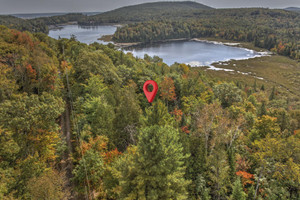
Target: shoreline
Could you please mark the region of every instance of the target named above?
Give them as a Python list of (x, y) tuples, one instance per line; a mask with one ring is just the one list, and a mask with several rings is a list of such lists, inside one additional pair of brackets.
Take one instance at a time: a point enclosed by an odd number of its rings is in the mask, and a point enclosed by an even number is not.
[[(228, 68), (225, 66), (234, 61), (248, 60), (262, 57), (274, 55), (274, 53), (264, 49), (250, 48), (242, 43), (232, 42), (227, 42), (220, 41), (210, 40), (206, 38), (205, 39), (195, 38), (189, 39), (191, 38), (179, 38), (177, 39), (169, 39), (161, 41), (158, 41), (150, 43), (119, 43), (114, 43), (114, 45), (120, 48), (128, 48), (143, 45), (160, 44), (169, 42), (184, 41), (193, 41), (207, 43), (219, 45), (223, 45), (242, 49), (246, 50), (253, 53), (254, 52), (257, 54), (252, 57), (247, 57), (236, 59), (228, 59), (221, 61), (217, 61), (203, 65), (198, 62), (194, 62), (186, 63), (185, 64), (189, 65), (192, 67), (205, 68), (208, 70), (221, 71), (232, 72), (236, 71), (236, 70)], [(254, 77), (258, 79), (264, 79), (261, 77)]]
[(73, 22), (69, 22), (60, 24), (51, 25), (47, 25), (48, 27), (49, 32), (51, 30), (61, 29), (64, 27), (62, 26), (73, 25), (77, 25), (82, 27), (99, 26), (114, 26), (118, 28), (118, 27), (122, 27), (124, 25), (120, 24), (117, 24), (105, 23), (97, 25), (84, 25), (80, 24), (76, 21), (71, 21)]
[(262, 53), (272, 55), (273, 53), (265, 49), (260, 48), (252, 46), (245, 45), (242, 41), (242, 43), (226, 41), (218, 41), (218, 39), (214, 38), (180, 38), (176, 39), (169, 39), (151, 42), (137, 42), (125, 43), (127, 42), (121, 43), (115, 43), (112, 41), (107, 41), (112, 43), (116, 46), (120, 48), (128, 48), (132, 47), (145, 45), (160, 44), (169, 42), (184, 41), (190, 41), (203, 42), (207, 43), (223, 45), (232, 47), (241, 48), (248, 50), (257, 52), (258, 53)]
[(137, 42), (125, 43), (127, 42), (121, 43), (114, 43), (113, 41), (109, 41), (112, 42), (116, 47), (123, 48), (128, 48), (138, 46), (147, 45), (158, 44), (170, 42), (179, 41), (188, 41), (191, 39), (185, 38), (180, 38), (176, 39), (170, 39), (158, 41), (152, 42), (146, 42), (146, 43), (141, 42)]

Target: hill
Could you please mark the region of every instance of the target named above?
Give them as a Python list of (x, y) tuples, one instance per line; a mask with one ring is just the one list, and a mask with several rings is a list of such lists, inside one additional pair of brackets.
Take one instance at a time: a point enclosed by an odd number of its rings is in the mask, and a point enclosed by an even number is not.
[(284, 10), (296, 12), (300, 12), (300, 8), (298, 7), (287, 7), (289, 8), (285, 8)]
[(15, 29), (22, 31), (39, 32), (46, 32), (48, 31), (48, 27), (42, 22), (38, 22), (38, 21), (35, 22), (19, 18), (14, 16), (6, 15), (0, 15), (0, 25), (4, 25), (10, 28)]
[(177, 19), (182, 18), (189, 17), (189, 13), (193, 13), (194, 11), (207, 10), (212, 10), (213, 8), (202, 4), (190, 1), (184, 1), (180, 2), (161, 2), (147, 3), (123, 7), (114, 10), (99, 14), (93, 13), (71, 13), (62, 15), (52, 16), (44, 16), (37, 18), (29, 19), (33, 16), (26, 15), (27, 20), (19, 18), (17, 17), (24, 17), (23, 15), (13, 16), (8, 16), (6, 15), (0, 16), (0, 25), (5, 25), (11, 28), (17, 29), (22, 31), (41, 32), (47, 33), (48, 31), (47, 26), (54, 25), (71, 22), (78, 22), (79, 25), (96, 25), (108, 23), (120, 23), (124, 24), (127, 23), (148, 21), (152, 20), (169, 19)]
[(97, 15), (91, 16), (79, 22), (81, 24), (87, 25), (88, 24), (114, 23), (118, 23), (137, 22), (153, 20), (162, 19), (167, 19), (174, 18), (183, 17), (187, 14), (194, 11), (205, 10), (210, 10), (214, 8), (195, 2), (189, 1), (184, 1), (180, 2), (159, 2), (147, 3), (129, 6), (123, 7)]
[[(66, 15), (70, 14), (74, 14), (75, 13), (70, 13), (65, 12), (61, 13), (26, 13), (22, 14), (24, 13), (12, 14), (12, 16), (13, 16), (24, 19), (32, 19), (46, 17), (50, 17)], [(88, 16), (95, 15), (102, 13), (103, 12), (81, 12), (81, 14)]]

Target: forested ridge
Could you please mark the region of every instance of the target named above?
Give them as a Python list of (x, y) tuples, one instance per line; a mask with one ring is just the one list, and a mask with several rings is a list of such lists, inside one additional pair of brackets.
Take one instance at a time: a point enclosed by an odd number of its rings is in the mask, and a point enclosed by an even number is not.
[[(147, 56), (143, 59), (139, 59), (115, 49), (113, 45), (103, 45), (96, 43), (89, 45), (78, 42), (75, 38), (55, 40), (41, 33), (21, 32), (0, 25), (0, 199), (205, 199), (300, 199), (300, 107), (287, 96), (283, 95), (278, 87), (267, 87), (259, 83), (227, 82), (210, 78), (202, 71), (183, 64), (165, 65), (160, 58)], [(145, 80), (155, 80), (160, 87), (154, 103), (149, 104), (142, 90)]]
[(16, 17), (8, 15), (0, 15), (0, 25), (4, 25), (10, 28), (15, 29), (22, 31), (41, 32), (46, 33), (48, 32), (48, 28), (44, 22), (34, 22)]
[(300, 55), (299, 51), (300, 31), (300, 13), (286, 10), (259, 8), (215, 9), (195, 2), (185, 1), (182, 2), (156, 2), (124, 7), (96, 15), (90, 16), (73, 13), (61, 16), (45, 17), (27, 20), (21, 19), (11, 16), (0, 16), (0, 23), (9, 27), (23, 31), (39, 32), (48, 33), (48, 26), (54, 26), (71, 22), (76, 22), (80, 25), (122, 24), (124, 25), (119, 28), (114, 35), (113, 41), (122, 43), (127, 42), (140, 42), (144, 43), (159, 42), (170, 39), (187, 38), (208, 38), (225, 39), (230, 41), (251, 42), (257, 47), (263, 48), (294, 59), (299, 60)]
[(299, 49), (300, 43), (300, 14), (281, 10), (276, 10), (260, 8), (244, 8), (242, 9), (223, 9), (207, 10), (191, 12), (184, 18), (176, 20), (166, 18), (164, 19), (129, 24), (118, 29), (114, 35), (113, 40), (117, 42), (140, 42), (144, 43), (157, 42), (169, 39), (186, 38), (203, 38), (208, 37), (213, 38), (224, 39), (232, 41), (251, 42), (256, 46), (273, 51), (281, 55), (288, 56), (299, 61), (300, 55)]
[(195, 2), (187, 1), (181, 2), (160, 2), (148, 3), (137, 5), (124, 7), (110, 11), (95, 15), (89, 16), (79, 13), (71, 13), (63, 15), (48, 17), (43, 17), (31, 19), (23, 19), (12, 16), (6, 15), (0, 15), (0, 25), (4, 25), (22, 31), (39, 32), (48, 33), (48, 26), (55, 25), (65, 24), (71, 22), (76, 22), (80, 25), (98, 25), (111, 23), (114, 24), (123, 24), (127, 23), (147, 21), (155, 19), (181, 17), (192, 11), (208, 9), (212, 9), (213, 8)]
[(280, 55), (287, 56), (298, 61), (300, 57), (299, 47), (300, 35), (300, 14), (289, 10), (295, 10), (295, 8), (288, 8), (286, 10), (259, 8), (219, 9), (215, 9), (195, 2), (187, 1), (181, 2), (160, 2), (148, 3), (124, 7), (92, 16), (88, 16), (81, 14), (71, 13), (66, 15), (40, 18), (25, 20), (10, 16), (0, 16), (0, 23), (9, 27), (23, 31), (39, 32), (48, 33), (48, 26), (54, 26), (71, 22), (76, 22), (80, 25), (122, 24), (124, 25), (117, 30), (113, 37), (113, 41), (122, 43), (127, 42), (140, 42), (144, 43), (159, 42), (170, 39), (187, 38), (203, 38), (207, 37), (232, 41), (249, 42), (253, 43), (257, 47), (267, 49)]

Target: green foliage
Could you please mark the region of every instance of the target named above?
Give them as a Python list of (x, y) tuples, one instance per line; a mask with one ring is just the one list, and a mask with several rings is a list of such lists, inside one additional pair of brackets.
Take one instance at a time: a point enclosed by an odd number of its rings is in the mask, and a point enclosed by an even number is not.
[(105, 135), (109, 137), (111, 137), (111, 131), (113, 126), (113, 122), (115, 114), (113, 110), (113, 107), (106, 102), (105, 98), (101, 97), (92, 97), (85, 101), (86, 102), (82, 105), (85, 113), (85, 121), (91, 128), (91, 132), (95, 135)]
[(255, 190), (253, 186), (252, 186), (248, 189), (247, 200), (254, 200), (255, 198)]
[(277, 123), (277, 119), (269, 116), (267, 115), (265, 115), (260, 118), (256, 119), (255, 123), (250, 136), (250, 139), (253, 141), (257, 139), (263, 138), (267, 136), (269, 134), (273, 136), (275, 136), (279, 135), (280, 131), (280, 128)]
[(116, 130), (113, 141), (120, 151), (125, 151), (128, 145), (132, 144), (136, 144), (137, 134), (137, 130), (140, 125), (140, 116), (142, 112), (140, 108), (134, 88), (127, 86), (120, 91), (120, 99), (117, 100), (120, 102), (116, 109), (116, 116), (114, 120), (114, 127)]
[(270, 101), (274, 99), (275, 97), (275, 87), (273, 87), (270, 95), (269, 98)]
[(121, 170), (122, 176), (120, 183), (122, 188), (121, 197), (123, 199), (187, 199), (186, 187), (188, 186), (189, 182), (183, 178), (185, 172), (184, 161), (188, 156), (182, 153), (183, 148), (179, 141), (179, 133), (173, 128), (169, 126), (160, 127), (156, 125), (157, 126), (151, 126), (141, 130), (138, 139), (137, 150), (136, 154), (124, 161), (126, 163)]
[(233, 192), (230, 199), (233, 200), (246, 200), (246, 194), (244, 193), (242, 185), (240, 179), (238, 178), (234, 183), (233, 188)]
[(260, 117), (265, 116), (263, 115), (267, 115), (267, 113), (266, 102), (264, 101), (262, 101), (261, 105), (258, 111), (260, 113), (258, 113)]
[(5, 128), (13, 132), (15, 141), (16, 141), (22, 150), (21, 153), (22, 157), (28, 155), (34, 155), (37, 151), (43, 159), (48, 160), (48, 159), (53, 160), (55, 155), (53, 146), (56, 142), (58, 127), (56, 123), (56, 119), (63, 111), (63, 102), (61, 98), (55, 97), (44, 92), (41, 96), (33, 95), (29, 96), (25, 95), (20, 95), (14, 96), (12, 100), (7, 100), (1, 103), (0, 110), (0, 122), (3, 126)]
[[(245, 8), (241, 9), (224, 9), (196, 10), (192, 12), (180, 12), (168, 14), (164, 16), (157, 15), (148, 20), (141, 19), (140, 21), (118, 28), (112, 40), (119, 42), (142, 42), (147, 43), (171, 39), (186, 38), (219, 38), (234, 41), (252, 42), (255, 46), (271, 50), (281, 55), (288, 56), (295, 59), (299, 59), (299, 52), (297, 51), (299, 43), (299, 32), (292, 32), (299, 29), (299, 14), (281, 10), (258, 8)], [(127, 16), (130, 20), (131, 15)], [(290, 31), (284, 31), (288, 29)]]
[(147, 21), (155, 19), (174, 17), (178, 14), (184, 15), (192, 11), (196, 11), (208, 9), (212, 9), (212, 8), (196, 2), (188, 1), (184, 1), (182, 2), (154, 2), (124, 7), (100, 14), (99, 15), (91, 16), (86, 19), (79, 21), (80, 24), (88, 25), (95, 24), (93, 25), (104, 23), (121, 23), (143, 21)]
[[(280, 138), (269, 135), (267, 137), (259, 141), (255, 141), (254, 144), (255, 149), (258, 149), (254, 153), (254, 157), (256, 161), (259, 165), (260, 173), (267, 179), (270, 186), (266, 188), (271, 191), (268, 193), (273, 193), (274, 197), (278, 198), (282, 195), (285, 196), (285, 189), (281, 187), (284, 183), (287, 187), (294, 191), (299, 190), (299, 182), (300, 178), (298, 158), (300, 148), (299, 147), (300, 141), (298, 135), (287, 138)], [(291, 199), (297, 199), (297, 193), (291, 192), (290, 191)], [(269, 174), (270, 170), (273, 174)]]
[(86, 51), (86, 50), (79, 53), (77, 60), (74, 66), (74, 76), (79, 82), (83, 83), (90, 78), (91, 74), (97, 75), (101, 75), (103, 79), (106, 83), (112, 83), (119, 82), (119, 78), (116, 72), (117, 71), (109, 58), (109, 57), (102, 53), (102, 51)]
[(142, 125), (146, 127), (147, 126), (159, 125), (160, 126), (171, 125), (173, 120), (172, 119), (171, 115), (168, 113), (168, 109), (162, 101), (158, 100), (159, 101), (154, 102), (150, 107), (146, 108), (146, 112), (145, 116), (142, 116), (141, 122), (142, 120)]
[(65, 191), (63, 191), (63, 188), (65, 184), (64, 176), (54, 171), (50, 170), (45, 172), (38, 177), (35, 177), (30, 180), (29, 179), (28, 187), (31, 199), (35, 200), (46, 199), (60, 200), (64, 199), (68, 199), (70, 194)]
[[(299, 155), (300, 112), (296, 109), (298, 98), (287, 97), (283, 90), (274, 91), (275, 98), (268, 102), (268, 92), (257, 89), (260, 82), (254, 83), (255, 93), (244, 91), (241, 83), (216, 82), (215, 78), (211, 78), (198, 68), (192, 68), (184, 64), (175, 64), (170, 67), (163, 63), (160, 58), (147, 56), (143, 60), (115, 49), (113, 45), (106, 46), (96, 43), (89, 45), (78, 42), (74, 38), (55, 40), (42, 33), (32, 34), (28, 32), (20, 32), (0, 26), (0, 199), (61, 199), (68, 198), (69, 190), (74, 198), (115, 199), (230, 199), (243, 199), (241, 187), (248, 193), (248, 199), (253, 199), (256, 191), (256, 199), (299, 199)], [(296, 15), (281, 11), (261, 9), (212, 10), (208, 11), (180, 12), (195, 3), (179, 3), (175, 5), (185, 5), (182, 9), (177, 6), (178, 17), (197, 15), (203, 24), (178, 21), (173, 23), (162, 20), (157, 24), (148, 21), (149, 27), (132, 24), (119, 29), (120, 34), (125, 29), (130, 35), (137, 25), (140, 29), (130, 37), (137, 37), (151, 30), (154, 34), (160, 32), (162, 39), (166, 33), (174, 34), (167, 37), (174, 37), (201, 32), (205, 35), (242, 41), (255, 40), (257, 45), (276, 46), (275, 37), (287, 41), (285, 36), (290, 30), (274, 32), (265, 39), (264, 35), (271, 32), (255, 23), (257, 19), (264, 19), (261, 23), (268, 22), (269, 16), (277, 20), (278, 26), (285, 27), (284, 22), (293, 28), (298, 19)], [(142, 89), (144, 82), (150, 79), (155, 80), (163, 86), (151, 106), (147, 101)], [(31, 21), (53, 23), (57, 21), (79, 20), (82, 16), (74, 14), (55, 18), (37, 19)], [(280, 43), (276, 50), (287, 55), (287, 47), (292, 56), (296, 56), (289, 44)], [(233, 27), (231, 31), (216, 25), (218, 21), (215, 17), (219, 17), (227, 27)], [(252, 26), (251, 31), (242, 28), (234, 31), (236, 27)], [(244, 19), (244, 15), (249, 17), (242, 26), (239, 19)], [(232, 185), (237, 175), (241, 177), (241, 181)], [(269, 89), (274, 85), (270, 82), (266, 83)], [(215, 15), (208, 21), (206, 15)], [(172, 13), (164, 13), (171, 19)], [(161, 29), (164, 25), (168, 26), (167, 30)], [(107, 13), (100, 16), (108, 16), (113, 13)], [(232, 26), (233, 18), (237, 24)], [(93, 18), (84, 17), (83, 21)], [(291, 38), (298, 37), (296, 32)]]
[(196, 190), (198, 194), (199, 195), (201, 200), (210, 200), (211, 198), (209, 194), (210, 190), (207, 188), (206, 187), (205, 179), (200, 175), (198, 175), (197, 180), (197, 186)]
[(242, 100), (241, 96), (241, 92), (239, 88), (237, 88), (234, 84), (230, 83), (224, 83), (217, 85), (213, 88), (215, 96), (220, 100), (223, 107), (225, 108), (230, 106), (234, 104), (234, 103), (241, 102)]
[(46, 33), (47, 31), (48, 33), (48, 27), (43, 23), (35, 23), (30, 20), (20, 19), (20, 18), (8, 15), (0, 15), (0, 25), (4, 25), (12, 29), (16, 29), (22, 31), (42, 32)]
[(227, 192), (230, 185), (230, 179), (228, 175), (229, 171), (228, 161), (226, 159), (226, 153), (225, 151), (220, 149), (221, 150), (216, 150), (216, 152), (208, 157), (207, 160), (208, 160), (208, 164), (210, 167), (208, 174), (209, 178), (210, 186), (212, 189), (212, 199), (220, 199), (225, 197)]
[(87, 188), (84, 187), (88, 186), (91, 190), (92, 191), (100, 188), (104, 170), (103, 171), (104, 165), (104, 163), (102, 157), (99, 152), (96, 151), (92, 149), (86, 152), (75, 168), (72, 173), (74, 174), (73, 180), (76, 184), (79, 192), (84, 193)]

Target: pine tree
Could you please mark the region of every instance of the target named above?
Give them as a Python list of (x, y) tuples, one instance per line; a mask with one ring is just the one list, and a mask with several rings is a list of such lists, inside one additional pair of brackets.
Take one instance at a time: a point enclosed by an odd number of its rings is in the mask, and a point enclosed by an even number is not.
[(183, 149), (182, 145), (179, 141), (179, 132), (175, 129), (169, 126), (160, 127), (156, 125), (142, 129), (138, 138), (137, 151), (134, 155), (125, 160), (120, 170), (122, 174), (120, 184), (122, 189), (120, 199), (149, 199), (153, 200), (158, 199), (187, 199), (187, 193), (186, 188), (189, 183), (184, 177), (185, 172), (184, 161), (188, 156), (183, 154)]
[(248, 189), (248, 193), (247, 200), (254, 200), (255, 192), (253, 185)]
[(231, 200), (246, 200), (246, 194), (244, 193), (242, 185), (240, 179), (238, 178), (235, 182), (233, 186), (233, 192), (231, 196)]
[(146, 111), (146, 115), (141, 117), (141, 122), (143, 126), (150, 126), (157, 125), (162, 126), (167, 125), (171, 125), (173, 121), (173, 119), (169, 113), (168, 110), (167, 106), (160, 100), (155, 101), (150, 107), (146, 108), (145, 113)]
[(270, 101), (274, 99), (275, 97), (275, 86), (273, 86), (272, 91), (269, 97), (269, 99)]
[(233, 148), (229, 148), (227, 151), (228, 160), (229, 168), (229, 174), (231, 183), (233, 183), (236, 176), (235, 175), (236, 168), (235, 167), (235, 153)]
[(266, 104), (265, 101), (263, 101), (260, 108), (259, 113), (259, 115), (260, 117), (267, 114)]

